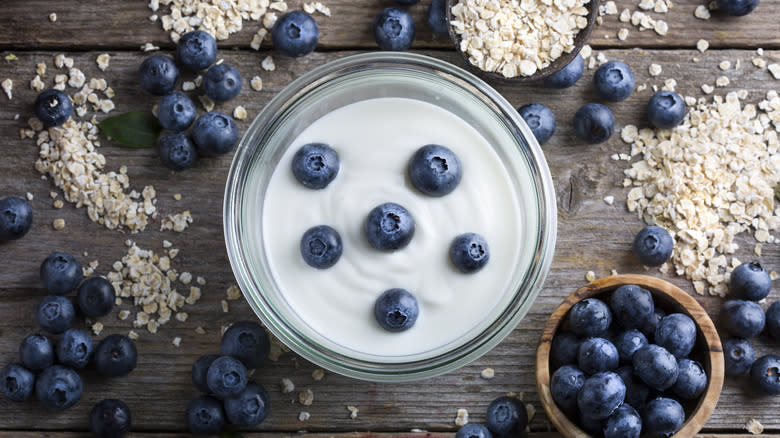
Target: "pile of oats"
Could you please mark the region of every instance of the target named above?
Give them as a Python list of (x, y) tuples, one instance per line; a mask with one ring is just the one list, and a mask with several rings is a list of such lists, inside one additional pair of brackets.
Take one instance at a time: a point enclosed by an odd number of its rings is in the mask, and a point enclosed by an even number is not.
[[(735, 237), (745, 231), (751, 230), (759, 243), (776, 241), (772, 234), (780, 225), (780, 209), (775, 206), (775, 189), (780, 181), (780, 160), (778, 134), (780, 130), (780, 98), (776, 91), (770, 91), (758, 105), (741, 103), (749, 94), (743, 90), (728, 93), (725, 98), (716, 95), (710, 100), (685, 97), (689, 110), (682, 124), (671, 130), (638, 129), (632, 125), (625, 126), (620, 133), (623, 141), (631, 144), (631, 157), (640, 156), (625, 173), (624, 186), (633, 186), (627, 197), (627, 206), (648, 224), (657, 224), (667, 229), (676, 241), (671, 260), (677, 274), (692, 280), (697, 294), (726, 295), (728, 274), (740, 262), (734, 258), (729, 262), (725, 255), (734, 253), (738, 248)], [(670, 267), (664, 264), (662, 272)]]
[(574, 48), (574, 39), (581, 30), (587, 26), (588, 4), (590, 0), (461, 0), (450, 10), (454, 19), (451, 23), (455, 31), (461, 38), (460, 50), (467, 55), (470, 63), (484, 71), (498, 73), (507, 78), (519, 76), (529, 76), (546, 67), (564, 53), (570, 53)]

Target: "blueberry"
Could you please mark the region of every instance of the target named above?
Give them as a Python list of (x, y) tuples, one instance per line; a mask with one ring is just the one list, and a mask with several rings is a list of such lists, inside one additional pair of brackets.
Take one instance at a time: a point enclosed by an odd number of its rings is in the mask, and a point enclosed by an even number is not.
[(242, 79), (240, 74), (236, 68), (226, 63), (211, 66), (204, 77), (202, 85), (204, 94), (216, 102), (225, 102), (233, 99), (239, 94), (242, 88)]
[(478, 271), (484, 267), (488, 262), (490, 257), (489, 247), (486, 240), (481, 235), (474, 233), (464, 233), (456, 237), (453, 241), (450, 247), (449, 252), (450, 259), (454, 266), (464, 273), (473, 273)]
[(55, 252), (46, 257), (40, 267), (40, 277), (44, 287), (52, 293), (59, 295), (67, 294), (78, 286), (83, 277), (82, 265), (75, 257), (67, 253), (61, 252)]
[(555, 335), (551, 344), (550, 353), (550, 360), (554, 368), (555, 368), (565, 365), (576, 364), (579, 348), (581, 341), (576, 335), (569, 331), (565, 331)]
[(36, 99), (34, 105), (35, 116), (47, 127), (54, 127), (59, 126), (66, 122), (71, 116), (73, 107), (70, 98), (62, 91), (54, 89), (47, 89), (39, 94)]
[(236, 124), (230, 116), (217, 112), (209, 112), (199, 116), (193, 127), (191, 135), (194, 143), (198, 150), (206, 153), (215, 155), (228, 153), (233, 150), (238, 141), (239, 132)]
[(416, 4), (421, 0), (395, 0), (396, 3), (407, 6)]
[(654, 225), (643, 228), (636, 236), (633, 243), (633, 251), (638, 260), (644, 265), (653, 267), (660, 266), (668, 260), (672, 253), (674, 245), (674, 240), (664, 228)]
[(636, 410), (631, 406), (626, 403), (617, 408), (613, 414), (607, 418), (604, 429), (604, 438), (639, 438), (642, 430), (642, 419)]
[(578, 406), (582, 415), (594, 420), (600, 420), (605, 419), (611, 415), (624, 401), (626, 390), (625, 385), (620, 377), (613, 372), (608, 371), (595, 374), (586, 380), (578, 395)]
[(546, 88), (562, 89), (573, 86), (582, 76), (584, 69), (584, 61), (581, 55), (577, 54), (572, 60), (572, 61), (559, 71), (545, 78), (543, 83)]
[(187, 405), (186, 414), (187, 425), (190, 432), (197, 435), (215, 435), (219, 433), (225, 424), (225, 418), (222, 403), (214, 397), (204, 395), (195, 398)]
[(632, 366), (629, 365), (618, 368), (615, 372), (621, 379), (626, 387), (626, 393), (624, 403), (630, 405), (636, 409), (640, 409), (644, 404), (648, 398), (650, 393), (650, 388), (646, 385), (634, 375)]
[(688, 400), (697, 399), (705, 390), (708, 380), (706, 373), (701, 364), (691, 359), (683, 358), (678, 361), (678, 365), (679, 371), (678, 378), (672, 388), (675, 395), (681, 399)]
[(343, 246), (341, 238), (338, 232), (330, 226), (324, 225), (319, 225), (308, 229), (303, 235), (300, 242), (300, 251), (303, 258), (306, 263), (311, 266), (318, 269), (325, 269), (333, 266), (339, 259), (343, 250)]
[(201, 356), (193, 363), (191, 372), (193, 385), (201, 392), (207, 394), (211, 392), (207, 385), (206, 378), (208, 368), (220, 355), (205, 355)]
[(776, 395), (780, 394), (780, 356), (772, 354), (761, 357), (755, 360), (751, 367), (750, 374), (750, 378), (754, 388), (766, 394)]
[(648, 345), (648, 341), (644, 334), (641, 331), (634, 329), (621, 332), (615, 337), (613, 341), (618, 352), (620, 363), (631, 363), (634, 354), (641, 348)]
[(594, 437), (600, 437), (603, 435), (603, 431), (605, 423), (605, 419), (593, 419), (585, 416), (580, 413), (578, 425), (585, 431), (589, 434)]
[(176, 132), (167, 134), (160, 136), (158, 143), (158, 153), (161, 161), (164, 166), (175, 171), (180, 171), (192, 167), (197, 159), (198, 154), (192, 142), (185, 132)]
[(293, 11), (285, 14), (282, 17), (278, 18), (271, 31), (271, 38), (275, 48), (278, 52), (285, 56), (292, 57), (299, 57), (310, 53), (315, 50), (319, 37), (319, 30), (316, 21), (308, 14), (302, 11)]
[(186, 95), (180, 92), (173, 92), (162, 97), (158, 105), (157, 112), (157, 118), (163, 128), (173, 131), (184, 131), (192, 124), (195, 119), (197, 112), (195, 105), (191, 99)]
[(91, 410), (89, 418), (89, 428), (96, 438), (120, 438), (126, 435), (129, 431), (131, 427), (131, 413), (129, 408), (123, 401), (116, 399), (104, 399), (96, 404)]
[(725, 370), (726, 375), (731, 376), (737, 376), (742, 375), (748, 372), (754, 361), (754, 350), (749, 340), (738, 338), (730, 338), (722, 342), (723, 347)]
[(403, 207), (394, 203), (385, 203), (376, 207), (369, 212), (364, 227), (364, 231), (369, 244), (376, 249), (390, 251), (404, 248), (411, 240), (415, 231), (415, 226), (414, 221), (410, 213)]
[(81, 397), (83, 388), (81, 379), (75, 371), (62, 365), (54, 365), (45, 369), (38, 377), (35, 383), (35, 390), (36, 396), (43, 406), (48, 409), (57, 411), (66, 409), (74, 405)]
[(568, 320), (570, 330), (575, 334), (582, 337), (594, 337), (604, 335), (610, 326), (612, 321), (612, 315), (608, 306), (601, 300), (594, 298), (586, 298), (573, 305), (569, 313)]
[(652, 295), (648, 290), (635, 285), (622, 285), (615, 290), (612, 295), (609, 302), (612, 314), (616, 322), (625, 329), (637, 329), (642, 328), (653, 314), (655, 308)]
[(71, 328), (64, 332), (61, 337), (56, 346), (56, 353), (58, 361), (63, 365), (76, 369), (84, 368), (90, 360), (93, 352), (93, 339), (87, 331), (80, 329)]
[(642, 417), (643, 430), (648, 433), (655, 436), (663, 435), (668, 437), (680, 429), (685, 419), (685, 414), (681, 405), (674, 399), (662, 397), (658, 397), (646, 403), (641, 413)]
[(729, 282), (729, 293), (733, 298), (752, 301), (759, 301), (765, 298), (770, 292), (772, 285), (771, 279), (767, 271), (757, 262), (746, 262), (738, 266), (732, 271)]
[[(484, 425), (480, 424), (473, 423), (469, 423), (459, 429), (455, 434), (455, 438), (492, 438), (492, 434)], [(438, 0), (434, 0), (434, 4), (435, 2)]]
[(593, 337), (584, 340), (581, 344), (578, 353), (578, 365), (581, 370), (589, 375), (605, 371), (610, 371), (617, 368), (619, 361), (618, 351), (612, 342), (606, 339), (597, 337)]
[(35, 334), (26, 337), (22, 342), (19, 348), (19, 355), (21, 364), (27, 369), (34, 372), (39, 372), (52, 365), (55, 358), (54, 345), (50, 339), (43, 335)]
[(10, 400), (19, 402), (29, 400), (33, 392), (35, 384), (35, 378), (34, 374), (22, 366), (17, 364), (7, 364), (0, 372), (0, 391)]
[(16, 197), (7, 197), (0, 199), (0, 241), (17, 240), (24, 236), (31, 228), (33, 217), (32, 209), (26, 200)]
[(603, 105), (596, 103), (588, 103), (580, 108), (575, 114), (573, 120), (574, 130), (577, 137), (582, 140), (589, 143), (600, 143), (605, 141), (610, 138), (614, 131), (614, 117), (611, 111)]
[(154, 55), (144, 60), (140, 66), (138, 74), (138, 78), (141, 88), (152, 94), (161, 96), (173, 92), (179, 77), (179, 71), (173, 60), (170, 57), (162, 55)]
[(765, 317), (767, 330), (773, 338), (780, 341), (780, 301), (775, 301), (766, 311)]
[(235, 396), (242, 392), (246, 387), (248, 382), (247, 369), (241, 361), (231, 356), (221, 356), (212, 362), (208, 369), (206, 377), (206, 382), (211, 392), (220, 397), (228, 397)]
[(550, 389), (553, 399), (561, 410), (569, 415), (577, 412), (577, 396), (585, 381), (586, 377), (583, 371), (571, 365), (564, 365), (556, 370), (553, 374), (550, 385)]
[(337, 152), (328, 145), (323, 143), (309, 143), (299, 148), (294, 155), (292, 161), (292, 170), (295, 177), (298, 181), (306, 187), (312, 189), (323, 189), (334, 180), (340, 169), (340, 160)]
[(411, 158), (408, 164), (408, 172), (412, 185), (421, 192), (429, 196), (440, 197), (451, 193), (458, 185), (462, 177), (462, 166), (456, 154), (447, 147), (430, 143), (418, 149)]
[(240, 321), (231, 325), (227, 331), (223, 335), (220, 346), (220, 351), (223, 356), (231, 356), (240, 360), (247, 368), (252, 369), (259, 368), (268, 355), (270, 350), (270, 341), (268, 335), (261, 325), (254, 321)]
[(759, 0), (717, 0), (718, 10), (722, 11), (727, 14), (733, 16), (743, 16), (748, 14), (754, 10), (759, 4)]
[(387, 7), (374, 18), (373, 25), (373, 31), (375, 40), (381, 50), (388, 50), (399, 51), (408, 49), (411, 45), (415, 36), (415, 23), (410, 13), (404, 9), (399, 7)]
[(736, 337), (744, 338), (748, 339), (757, 336), (761, 333), (765, 325), (765, 315), (763, 309), (756, 303), (751, 301), (737, 300), (726, 301), (722, 306), (721, 311), (721, 321), (727, 332)]
[(556, 128), (555, 117), (552, 111), (544, 105), (539, 103), (529, 103), (518, 108), (517, 111), (531, 130), (538, 143), (542, 145), (548, 141), (552, 136)]
[(651, 388), (660, 391), (662, 391), (672, 387), (678, 377), (679, 371), (676, 358), (664, 348), (654, 344), (650, 344), (641, 348), (634, 354), (633, 361), (633, 370), (635, 375)]
[(375, 301), (373, 311), (375, 318), (380, 326), (384, 329), (391, 332), (399, 332), (404, 331), (410, 328), (414, 325), (419, 314), (419, 309), (417, 300), (412, 294), (404, 289), (398, 288), (386, 290)]
[(242, 392), (235, 396), (224, 399), (224, 406), (225, 414), (229, 423), (241, 427), (249, 427), (259, 425), (266, 417), (270, 408), (270, 399), (264, 388), (260, 385), (251, 381)]
[(609, 61), (599, 67), (594, 75), (593, 80), (594, 87), (599, 96), (603, 99), (610, 102), (618, 102), (624, 100), (632, 93), (635, 84), (633, 72), (627, 64), (619, 61)]
[(216, 41), (209, 33), (199, 30), (195, 30), (186, 33), (181, 36), (177, 45), (177, 53), (179, 61), (184, 68), (193, 71), (198, 71), (206, 68), (212, 64), (216, 59), (217, 53), (217, 45)]
[(73, 305), (69, 299), (65, 297), (56, 295), (49, 295), (42, 299), (37, 309), (36, 318), (37, 322), (42, 329), (53, 334), (59, 334), (70, 328), (75, 316), (75, 310)]
[(520, 400), (514, 397), (506, 396), (502, 396), (493, 400), (488, 406), (486, 416), (486, 426), (493, 436), (500, 437), (509, 437), (520, 436), (524, 431), (528, 424), (528, 420), (526, 408)]
[(674, 313), (666, 316), (660, 321), (656, 329), (654, 339), (654, 343), (664, 348), (677, 358), (686, 357), (693, 349), (696, 339), (696, 324), (689, 316), (679, 313)]
[(653, 342), (656, 329), (658, 324), (661, 320), (666, 314), (661, 308), (657, 307), (653, 310), (653, 314), (646, 322), (641, 329), (647, 338), (649, 342)]
[(427, 10), (427, 23), (435, 35), (448, 35), (449, 31), (449, 26), (446, 15), (446, 0), (433, 0)]
[(123, 376), (129, 373), (136, 367), (137, 361), (137, 350), (134, 341), (127, 336), (116, 334), (112, 334), (102, 340), (98, 345), (94, 353), (94, 360), (95, 366), (99, 374), (108, 377), (116, 377)]
[(655, 93), (648, 102), (647, 109), (647, 116), (652, 125), (660, 129), (670, 129), (680, 124), (684, 118), (686, 111), (686, 105), (683, 99), (676, 93), (672, 91), (660, 90)]
[(77, 299), (80, 310), (86, 315), (92, 317), (97, 317), (104, 316), (110, 312), (114, 306), (116, 297), (114, 288), (108, 280), (102, 277), (92, 277), (84, 281), (79, 288)]

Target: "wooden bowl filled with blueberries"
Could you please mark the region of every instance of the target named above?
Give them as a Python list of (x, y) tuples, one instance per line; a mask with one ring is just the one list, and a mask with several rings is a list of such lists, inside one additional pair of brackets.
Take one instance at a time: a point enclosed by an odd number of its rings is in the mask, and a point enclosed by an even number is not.
[(611, 275), (574, 290), (554, 312), (546, 324), (537, 352), (537, 386), (545, 411), (559, 432), (569, 438), (663, 436), (679, 438), (694, 436), (710, 417), (718, 400), (724, 380), (724, 360), (721, 342), (714, 324), (703, 308), (690, 295), (664, 280), (649, 275)]

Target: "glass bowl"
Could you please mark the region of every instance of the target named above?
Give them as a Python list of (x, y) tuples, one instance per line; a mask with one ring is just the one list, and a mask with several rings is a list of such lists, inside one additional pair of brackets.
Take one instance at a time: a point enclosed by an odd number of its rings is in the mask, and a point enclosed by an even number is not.
[[(291, 349), (306, 359), (328, 370), (358, 379), (394, 382), (416, 380), (446, 373), (468, 363), (490, 350), (512, 331), (529, 310), (542, 287), (553, 256), (557, 225), (555, 195), (550, 173), (541, 150), (532, 133), (511, 105), (492, 88), (468, 72), (443, 61), (411, 53), (368, 53), (343, 58), (314, 69), (291, 83), (269, 102), (248, 128), (236, 151), (228, 177), (224, 202), (224, 227), (227, 250), (236, 279), (249, 304), (271, 333)], [(456, 336), (424, 350), (400, 354), (382, 354), (360, 350), (329, 336), (326, 329), (316, 328), (300, 315), (283, 291), (273, 265), (279, 260), (269, 260), (267, 236), (280, 230), (264, 229), (264, 203), (270, 181), (284, 155), (301, 132), (322, 117), (350, 104), (381, 98), (412, 99), (444, 109), (472, 127), (485, 139), (506, 171), (508, 188), (515, 192), (522, 217), (512, 232), (520, 236), (517, 261), (503, 277), (504, 290), (497, 291), (493, 306), (475, 323), (467, 327), (452, 326)], [(295, 215), (296, 205), (290, 205), (288, 214)], [(333, 325), (342, 323), (334, 316)], [(299, 241), (289, 243), (297, 249)]]

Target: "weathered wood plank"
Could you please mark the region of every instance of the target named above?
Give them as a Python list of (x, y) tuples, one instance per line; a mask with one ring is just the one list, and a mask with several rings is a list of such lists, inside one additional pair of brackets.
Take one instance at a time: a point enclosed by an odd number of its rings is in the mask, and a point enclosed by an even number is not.
[[(454, 434), (447, 432), (412, 432), (392, 433), (370, 432), (354, 432), (324, 433), (308, 432), (305, 436), (313, 438), (449, 438)], [(46, 432), (0, 431), (0, 438), (30, 438), (34, 437), (49, 438), (72, 438), (85, 436), (80, 432)], [(151, 436), (162, 438), (188, 438), (193, 435), (181, 433), (133, 432), (125, 436), (131, 438), (143, 438)], [(260, 432), (256, 433), (247, 432), (242, 434), (244, 438), (290, 438), (302, 435), (297, 433), (292, 434), (286, 433)], [(698, 434), (695, 438), (750, 438), (755, 435), (724, 433), (716, 434)], [(562, 436), (555, 432), (532, 432), (527, 435), (528, 438), (553, 438)], [(762, 434), (762, 436), (769, 438), (776, 438), (780, 435)]]
[[(43, 414), (36, 404), (17, 404), (0, 399), (0, 428), (7, 430), (83, 430), (89, 410), (101, 398), (119, 397), (131, 405), (138, 430), (174, 432), (184, 430), (183, 409), (195, 393), (190, 384), (189, 367), (199, 355), (217, 351), (220, 326), (252, 315), (247, 304), (232, 301), (230, 314), (222, 314), (219, 303), (233, 279), (223, 246), (221, 222), (222, 192), (231, 156), (204, 159), (188, 171), (175, 174), (161, 168), (153, 151), (120, 149), (106, 140), (102, 149), (112, 170), (126, 164), (133, 186), (154, 185), (158, 192), (158, 208), (168, 212), (190, 208), (196, 221), (185, 234), (161, 233), (153, 224), (148, 231), (130, 236), (90, 223), (83, 210), (68, 205), (59, 211), (51, 208), (52, 183), (42, 180), (33, 168), (38, 149), (31, 140), (19, 140), (17, 132), (30, 115), (35, 94), (26, 86), (38, 62), (48, 62), (47, 84), (57, 72), (51, 65), (52, 52), (19, 53), (20, 61), (0, 64), (0, 78), (15, 79), (14, 99), (9, 102), (0, 94), (0, 131), (4, 136), (0, 166), (0, 196), (34, 193), (35, 224), (28, 237), (0, 246), (0, 365), (16, 360), (18, 342), (36, 329), (32, 312), (43, 293), (36, 275), (41, 260), (54, 249), (71, 251), (83, 262), (101, 260), (96, 274), (106, 274), (111, 264), (125, 253), (124, 240), (132, 237), (141, 247), (161, 250), (160, 239), (168, 239), (182, 251), (174, 262), (175, 269), (207, 277), (203, 300), (190, 308), (187, 322), (170, 322), (156, 336), (141, 330), (139, 367), (129, 376), (113, 380), (100, 379), (90, 371), (85, 372), (85, 397), (67, 412)], [(625, 163), (610, 160), (608, 156), (628, 149), (616, 136), (603, 145), (583, 145), (571, 135), (571, 117), (580, 105), (595, 98), (589, 82), (592, 70), (572, 89), (556, 91), (530, 86), (502, 86), (497, 88), (514, 105), (535, 101), (547, 103), (558, 117), (558, 132), (544, 148), (559, 195), (558, 249), (545, 288), (527, 317), (503, 343), (474, 363), (448, 375), (411, 384), (377, 384), (353, 380), (329, 373), (320, 383), (310, 377), (314, 366), (287, 353), (254, 375), (269, 390), (274, 411), (258, 430), (274, 432), (368, 430), (403, 432), (416, 428), (451, 432), (457, 408), (468, 408), (473, 422), (484, 421), (484, 409), (493, 398), (508, 391), (519, 393), (537, 409), (532, 429), (543, 432), (548, 427), (535, 390), (533, 369), (535, 349), (544, 322), (563, 297), (584, 283), (584, 273), (591, 269), (599, 276), (608, 275), (611, 268), (623, 273), (645, 271), (630, 254), (630, 241), (643, 224), (625, 209), (625, 191), (620, 184)], [(744, 88), (750, 91), (749, 101), (756, 102), (766, 91), (779, 88), (766, 71), (751, 66), (752, 51), (712, 51), (702, 54), (690, 51), (612, 50), (604, 52), (609, 59), (623, 59), (635, 69), (638, 83), (662, 84), (664, 78), (675, 77), (681, 92), (700, 97), (699, 85), (725, 73), (734, 85), (721, 91)], [(258, 93), (248, 88), (234, 101), (216, 108), (228, 112), (241, 103), (253, 117), (276, 91), (306, 70), (349, 53), (317, 53), (298, 60), (279, 60), (276, 73), (259, 72), (257, 53), (224, 51), (220, 55), (239, 68), (246, 80), (259, 73), (265, 80), (265, 89)], [(769, 430), (780, 430), (774, 399), (750, 395), (743, 379), (728, 380), (716, 410), (706, 430), (740, 430), (747, 419), (758, 418)], [(115, 53), (108, 72), (98, 72), (94, 61), (98, 51), (75, 55), (76, 64), (89, 77), (106, 77), (116, 92), (117, 112), (150, 109), (154, 102), (136, 88), (134, 73), (143, 56), (132, 53)], [(649, 89), (611, 106), (619, 127), (632, 122), (645, 126), (643, 109), (651, 93)], [(107, 326), (102, 335), (128, 332), (131, 323), (116, 320), (116, 312), (100, 320)], [(769, 269), (780, 270), (780, 253), (767, 244), (761, 262)], [(313, 389), (315, 402), (306, 408), (297, 403), (297, 390)], [(722, 72), (716, 68), (722, 59), (742, 60), (741, 70)], [(752, 237), (746, 236), (737, 257), (752, 260)], [(777, 350), (777, 345), (762, 337), (756, 344), (759, 355)], [(296, 392), (282, 395), (278, 383), (286, 376), (296, 383)], [(716, 315), (720, 299), (696, 296), (698, 301)], [(660, 64), (665, 72), (658, 78), (649, 78), (647, 68), (651, 62)], [(690, 282), (673, 276), (662, 276), (687, 291), (693, 292)], [(63, 232), (52, 231), (50, 223), (60, 216), (69, 224)], [(497, 377), (486, 381), (478, 376), (484, 367), (494, 367)], [(453, 53), (429, 52), (448, 61), (459, 62)], [(350, 419), (347, 404), (360, 408), (358, 419)], [(615, 206), (607, 206), (601, 199), (608, 194), (616, 196)], [(297, 418), (300, 411), (310, 412), (311, 420), (300, 423)], [(183, 338), (178, 350), (169, 343), (175, 335)], [(193, 333), (197, 325), (207, 329), (206, 336)], [(780, 51), (765, 54), (777, 62)], [(183, 193), (182, 201), (173, 201), (173, 193)], [(248, 120), (238, 123), (245, 130)], [(774, 290), (771, 300), (780, 297)]]
[[(31, 0), (6, 2), (3, 12), (4, 26), (0, 27), (0, 49), (13, 49), (60, 48), (64, 50), (101, 48), (135, 50), (147, 41), (159, 46), (171, 47), (172, 43), (158, 22), (152, 22), (148, 19), (153, 13), (147, 6), (147, 1), (123, 2), (97, 0), (76, 2), (66, 1)], [(669, 26), (669, 34), (663, 37), (650, 30), (641, 32), (629, 23), (620, 23), (617, 15), (603, 16), (603, 24), (595, 29), (590, 40), (592, 45), (608, 47), (682, 47), (693, 48), (700, 38), (709, 40), (712, 47), (769, 48), (780, 48), (780, 33), (777, 26), (777, 11), (773, 11), (771, 2), (762, 2), (756, 11), (748, 16), (736, 18), (714, 13), (712, 19), (705, 21), (695, 18), (693, 13), (696, 7), (705, 4), (700, 0), (680, 0), (674, 2), (674, 7), (666, 14), (647, 13), (654, 18), (666, 21)], [(318, 15), (317, 20), (321, 30), (320, 47), (328, 49), (359, 48), (376, 49), (370, 24), (380, 8), (394, 4), (388, 0), (382, 2), (343, 0), (329, 0), (324, 2), (332, 10), (332, 19)], [(424, 19), (430, 0), (425, 0), (411, 8), (418, 30), (414, 48), (450, 48), (451, 44), (447, 37), (433, 37)], [(252, 35), (260, 28), (260, 22), (244, 22), (244, 29), (221, 44), (225, 47), (248, 48)], [(624, 9), (637, 10), (637, 2), (633, 0), (615, 0), (619, 12)], [(622, 27), (631, 30), (626, 41), (617, 40), (617, 33)], [(298, 7), (304, 0), (289, 0), (290, 8)], [(51, 23), (47, 16), (52, 12), (57, 14), (57, 22)], [(163, 6), (158, 15), (165, 11)]]

